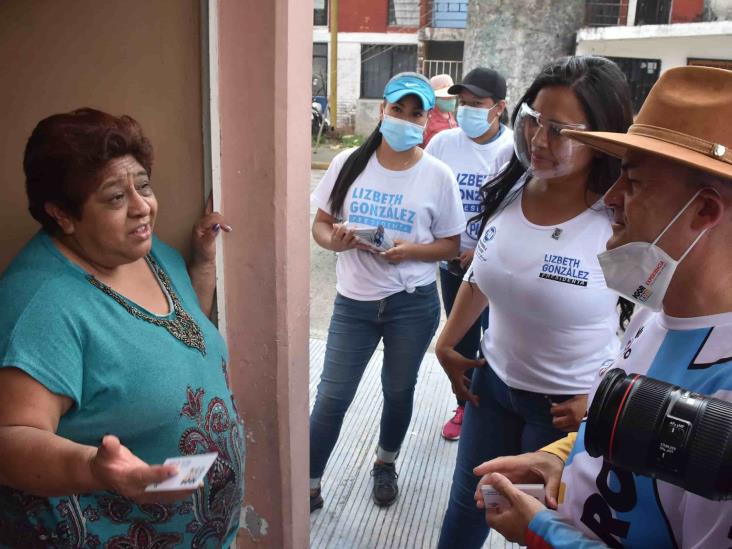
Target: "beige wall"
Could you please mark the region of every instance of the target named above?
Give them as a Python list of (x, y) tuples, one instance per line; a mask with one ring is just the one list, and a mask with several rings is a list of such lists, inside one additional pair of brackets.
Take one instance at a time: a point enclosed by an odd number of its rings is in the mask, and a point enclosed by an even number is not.
[(129, 114), (140, 122), (153, 143), (156, 157), (152, 181), (160, 203), (157, 233), (164, 240), (186, 252), (191, 226), (203, 207), (199, 3), (195, 0), (168, 0), (138, 1), (116, 0), (2, 0), (0, 4), (0, 65), (1, 69), (0, 108), (3, 123), (0, 133), (0, 180), (3, 189), (0, 205), (0, 272), (39, 226), (27, 212), (22, 169), (22, 156), (26, 140), (36, 123), (45, 116), (84, 106), (94, 107), (116, 114)]

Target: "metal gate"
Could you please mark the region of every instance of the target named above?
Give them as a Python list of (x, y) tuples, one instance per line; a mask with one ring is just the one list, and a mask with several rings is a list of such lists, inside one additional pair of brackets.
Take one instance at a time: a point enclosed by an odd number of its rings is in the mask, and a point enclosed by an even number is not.
[(664, 24), (668, 24), (670, 20), (671, 6), (671, 0), (638, 0), (637, 3), (635, 18), (635, 25)]
[(617, 64), (625, 75), (628, 81), (630, 87), (634, 112), (637, 113), (642, 105), (650, 90), (660, 76), (661, 64), (660, 59), (645, 59), (614, 57), (607, 57)]

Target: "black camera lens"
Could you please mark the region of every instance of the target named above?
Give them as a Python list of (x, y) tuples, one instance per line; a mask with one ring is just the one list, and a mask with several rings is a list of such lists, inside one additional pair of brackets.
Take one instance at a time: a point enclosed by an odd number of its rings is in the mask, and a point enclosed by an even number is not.
[(613, 369), (607, 372), (596, 393), (589, 410), (585, 438), (586, 451), (593, 457), (603, 457), (613, 465), (631, 472), (660, 479), (712, 500), (732, 499), (732, 403), (691, 392), (683, 388), (638, 374), (627, 374), (621, 369)]

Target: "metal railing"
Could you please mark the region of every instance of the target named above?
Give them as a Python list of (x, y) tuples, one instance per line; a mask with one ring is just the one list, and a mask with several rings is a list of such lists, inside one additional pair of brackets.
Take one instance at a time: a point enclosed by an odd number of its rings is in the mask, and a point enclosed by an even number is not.
[(627, 25), (628, 8), (629, 0), (609, 0), (599, 1), (587, 0), (585, 7), (585, 25), (592, 27)]
[(463, 66), (463, 61), (441, 60), (423, 60), (422, 65), (422, 73), (425, 77), (430, 78), (438, 74), (448, 74), (452, 77), (453, 81), (457, 83), (462, 80)]

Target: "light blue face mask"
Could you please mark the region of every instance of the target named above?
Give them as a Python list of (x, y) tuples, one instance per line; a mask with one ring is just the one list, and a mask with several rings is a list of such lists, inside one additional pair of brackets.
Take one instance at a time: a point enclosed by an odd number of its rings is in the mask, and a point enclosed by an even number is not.
[(424, 136), (424, 127), (420, 125), (399, 119), (385, 114), (380, 127), (380, 132), (390, 147), (397, 152), (402, 152), (419, 145), (423, 142)]
[(451, 113), (455, 111), (456, 103), (456, 98), (437, 98), (435, 104), (437, 109), (445, 113)]
[(471, 138), (476, 138), (486, 133), (490, 128), (492, 124), (488, 121), (490, 112), (498, 105), (488, 108), (484, 108), (465, 106), (458, 106), (457, 119), (458, 123), (462, 130)]

